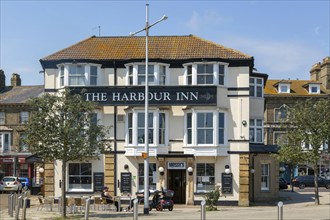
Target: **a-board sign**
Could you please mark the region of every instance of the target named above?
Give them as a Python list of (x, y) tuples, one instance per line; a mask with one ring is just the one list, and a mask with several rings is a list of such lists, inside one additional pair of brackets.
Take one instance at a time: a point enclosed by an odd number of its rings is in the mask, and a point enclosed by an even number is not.
[(132, 177), (130, 172), (122, 172), (121, 175), (121, 192), (124, 193), (131, 193), (132, 183)]
[(232, 178), (233, 180), (232, 176), (232, 173), (226, 174), (227, 173), (222, 173), (222, 194), (231, 194), (233, 193)]
[(101, 192), (103, 191), (104, 183), (104, 173), (102, 172), (94, 172), (94, 178), (93, 176), (94, 184), (94, 192)]

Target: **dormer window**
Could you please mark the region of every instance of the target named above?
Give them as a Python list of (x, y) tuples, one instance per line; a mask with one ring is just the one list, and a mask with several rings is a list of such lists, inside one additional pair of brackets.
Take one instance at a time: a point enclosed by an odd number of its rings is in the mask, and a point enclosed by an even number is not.
[(309, 94), (320, 94), (320, 85), (318, 84), (309, 84)]
[(278, 92), (281, 93), (290, 93), (290, 83), (279, 83), (278, 88)]
[(98, 83), (98, 77), (100, 65), (94, 64), (62, 64), (58, 66), (59, 70), (59, 87), (70, 86), (96, 86)]

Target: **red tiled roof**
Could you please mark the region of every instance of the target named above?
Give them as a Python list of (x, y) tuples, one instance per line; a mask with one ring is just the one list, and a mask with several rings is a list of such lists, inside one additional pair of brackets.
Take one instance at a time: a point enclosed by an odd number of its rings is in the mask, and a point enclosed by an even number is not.
[[(66, 59), (81, 59), (104, 60), (116, 60), (137, 59), (141, 59), (145, 58), (145, 37), (121, 37), (99, 37), (93, 36), (80, 42), (41, 59), (41, 61), (50, 61)], [(199, 58), (211, 58), (234, 59), (253, 59), (253, 57), (238, 51), (203, 39), (192, 35), (186, 36), (149, 36), (149, 59), (158, 59), (177, 60)]]
[[(322, 95), (329, 94), (330, 90), (329, 92), (319, 81), (311, 80), (267, 80), (264, 90), (265, 97), (266, 96), (314, 96), (318, 96)], [(278, 83), (290, 83), (290, 93), (278, 93), (277, 87), (278, 88)], [(308, 91), (308, 84), (321, 84), (320, 86), (321, 94), (310, 94)]]

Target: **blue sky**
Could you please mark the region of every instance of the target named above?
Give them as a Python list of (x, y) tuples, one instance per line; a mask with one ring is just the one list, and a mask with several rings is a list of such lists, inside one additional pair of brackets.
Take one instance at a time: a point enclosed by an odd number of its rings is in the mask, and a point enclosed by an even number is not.
[[(155, 1), (149, 0), (149, 20), (151, 24), (166, 14), (169, 19), (153, 27), (150, 31), (150, 35), (186, 35), (191, 34), (240, 51), (255, 57), (255, 68), (260, 72), (269, 74), (269, 79), (309, 79), (309, 71), (313, 65), (330, 55), (330, 0), (261, 1), (263, 0), (252, 1)], [(38, 73), (42, 70), (39, 60), (44, 57), (94, 35), (99, 35), (98, 25), (101, 27), (101, 36), (126, 36), (131, 32), (141, 29), (145, 24), (145, 1), (112, 1), (108, 0), (98, 1), (69, 1), (41, 0), (29, 1), (1, 0), (0, 39), (0, 68), (5, 71), (8, 85), (12, 73), (17, 73), (21, 75), (23, 85), (32, 85), (43, 84), (43, 74)]]

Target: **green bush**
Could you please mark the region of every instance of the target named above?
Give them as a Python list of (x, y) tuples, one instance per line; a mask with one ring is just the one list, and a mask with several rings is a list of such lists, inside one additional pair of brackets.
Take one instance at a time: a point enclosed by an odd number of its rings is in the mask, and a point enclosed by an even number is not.
[(220, 196), (220, 191), (219, 187), (215, 187), (217, 188), (213, 191), (211, 191), (205, 194), (204, 196), (206, 203), (207, 207), (206, 208), (207, 211), (216, 211), (217, 209), (217, 202)]

